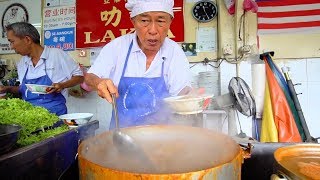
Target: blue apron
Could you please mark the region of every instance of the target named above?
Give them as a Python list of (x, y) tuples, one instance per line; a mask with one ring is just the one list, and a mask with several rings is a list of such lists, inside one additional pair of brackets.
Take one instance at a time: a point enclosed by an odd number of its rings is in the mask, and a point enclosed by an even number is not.
[(29, 102), (35, 106), (40, 106), (45, 108), (51, 112), (59, 116), (60, 115), (65, 114), (67, 113), (66, 100), (64, 96), (60, 93), (40, 94), (35, 94), (29, 91), (26, 86), (25, 84), (29, 84), (48, 85), (52, 85), (53, 82), (51, 80), (48, 76), (46, 70), (46, 60), (44, 60), (45, 68), (45, 75), (38, 78), (32, 79), (27, 79), (26, 76), (28, 72), (28, 67), (27, 69), (21, 84), (19, 88), (19, 91), (22, 95), (22, 99), (28, 102)]
[[(119, 97), (117, 99), (119, 122), (119, 127), (123, 128), (124, 127), (144, 125), (163, 124), (167, 124), (168, 120), (168, 117), (171, 113), (169, 109), (164, 105), (163, 98), (170, 96), (164, 80), (163, 72), (164, 62), (162, 62), (162, 68), (160, 77), (149, 78), (139, 77), (123, 77), (126, 70), (127, 64), (130, 54), (132, 48), (133, 42), (131, 42), (129, 49), (127, 53), (126, 59), (120, 80), (118, 87)], [(112, 118), (110, 124), (110, 129), (115, 129), (115, 124), (114, 115), (112, 112)]]

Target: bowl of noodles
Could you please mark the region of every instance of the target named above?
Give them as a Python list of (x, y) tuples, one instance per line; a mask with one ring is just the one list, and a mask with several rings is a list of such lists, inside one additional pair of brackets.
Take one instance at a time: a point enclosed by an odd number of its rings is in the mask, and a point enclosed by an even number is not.
[(210, 103), (213, 96), (214, 95), (203, 94), (205, 95), (188, 95), (169, 97), (164, 99), (164, 101), (175, 113), (180, 114), (195, 114), (200, 113), (207, 108)]

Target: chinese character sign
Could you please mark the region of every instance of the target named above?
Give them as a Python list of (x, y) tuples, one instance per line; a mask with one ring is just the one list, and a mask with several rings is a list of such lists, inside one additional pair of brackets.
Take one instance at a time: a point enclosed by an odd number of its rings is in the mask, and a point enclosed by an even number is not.
[[(100, 0), (90, 1), (90, 3), (86, 0), (78, 0), (76, 4), (77, 13), (76, 16), (77, 23), (76, 28), (76, 48), (99, 47), (104, 45), (117, 37), (134, 32), (134, 29), (130, 19), (129, 13), (125, 6), (126, 0)], [(175, 0), (174, 11), (174, 18), (169, 31), (168, 36), (170, 38), (177, 42), (184, 42), (184, 32), (183, 9), (183, 0)]]
[(63, 29), (45, 30), (44, 33), (44, 44), (49, 47), (52, 47), (59, 48), (66, 51), (74, 50), (75, 48), (75, 44), (74, 46), (75, 38), (74, 40), (75, 35), (75, 31), (74, 33), (75, 28), (61, 28)]
[(44, 25), (43, 23), (44, 33), (44, 45), (51, 47), (54, 47), (59, 48), (66, 51), (74, 50), (75, 48), (75, 36), (76, 16), (76, 12), (75, 5), (72, 5), (68, 6), (58, 6), (54, 7), (44, 8), (43, 15), (43, 19)]
[(56, 7), (44, 8), (43, 15), (43, 26), (44, 30), (49, 30), (53, 29), (66, 28), (75, 27), (76, 23), (76, 12), (75, 5), (71, 6), (60, 6)]

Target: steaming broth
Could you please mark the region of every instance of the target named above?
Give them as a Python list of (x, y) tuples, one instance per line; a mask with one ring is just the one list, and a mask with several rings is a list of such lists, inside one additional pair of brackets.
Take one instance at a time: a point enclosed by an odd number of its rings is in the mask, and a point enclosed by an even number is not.
[(124, 171), (140, 173), (165, 174), (189, 172), (201, 170), (214, 167), (230, 161), (239, 153), (239, 146), (229, 137), (220, 133), (199, 128), (176, 126), (149, 126), (144, 127), (138, 127), (125, 129), (125, 132), (133, 138), (138, 143), (155, 166), (157, 169), (152, 169), (144, 164), (145, 163), (136, 157), (131, 157), (127, 155), (119, 153), (117, 149), (112, 142), (112, 132), (107, 132), (99, 135), (85, 141), (84, 145), (89, 148), (83, 148), (81, 153), (83, 157), (103, 167)]

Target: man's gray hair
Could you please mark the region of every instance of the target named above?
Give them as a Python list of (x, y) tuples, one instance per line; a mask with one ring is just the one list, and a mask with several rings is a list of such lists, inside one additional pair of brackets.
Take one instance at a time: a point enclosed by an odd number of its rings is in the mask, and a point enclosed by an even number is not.
[(39, 44), (40, 44), (40, 35), (38, 31), (32, 24), (25, 22), (15, 22), (17, 23), (13, 23), (5, 27), (7, 32), (10, 31), (10, 30), (14, 32), (15, 36), (22, 38), (26, 36), (28, 36), (32, 39), (34, 43)]

